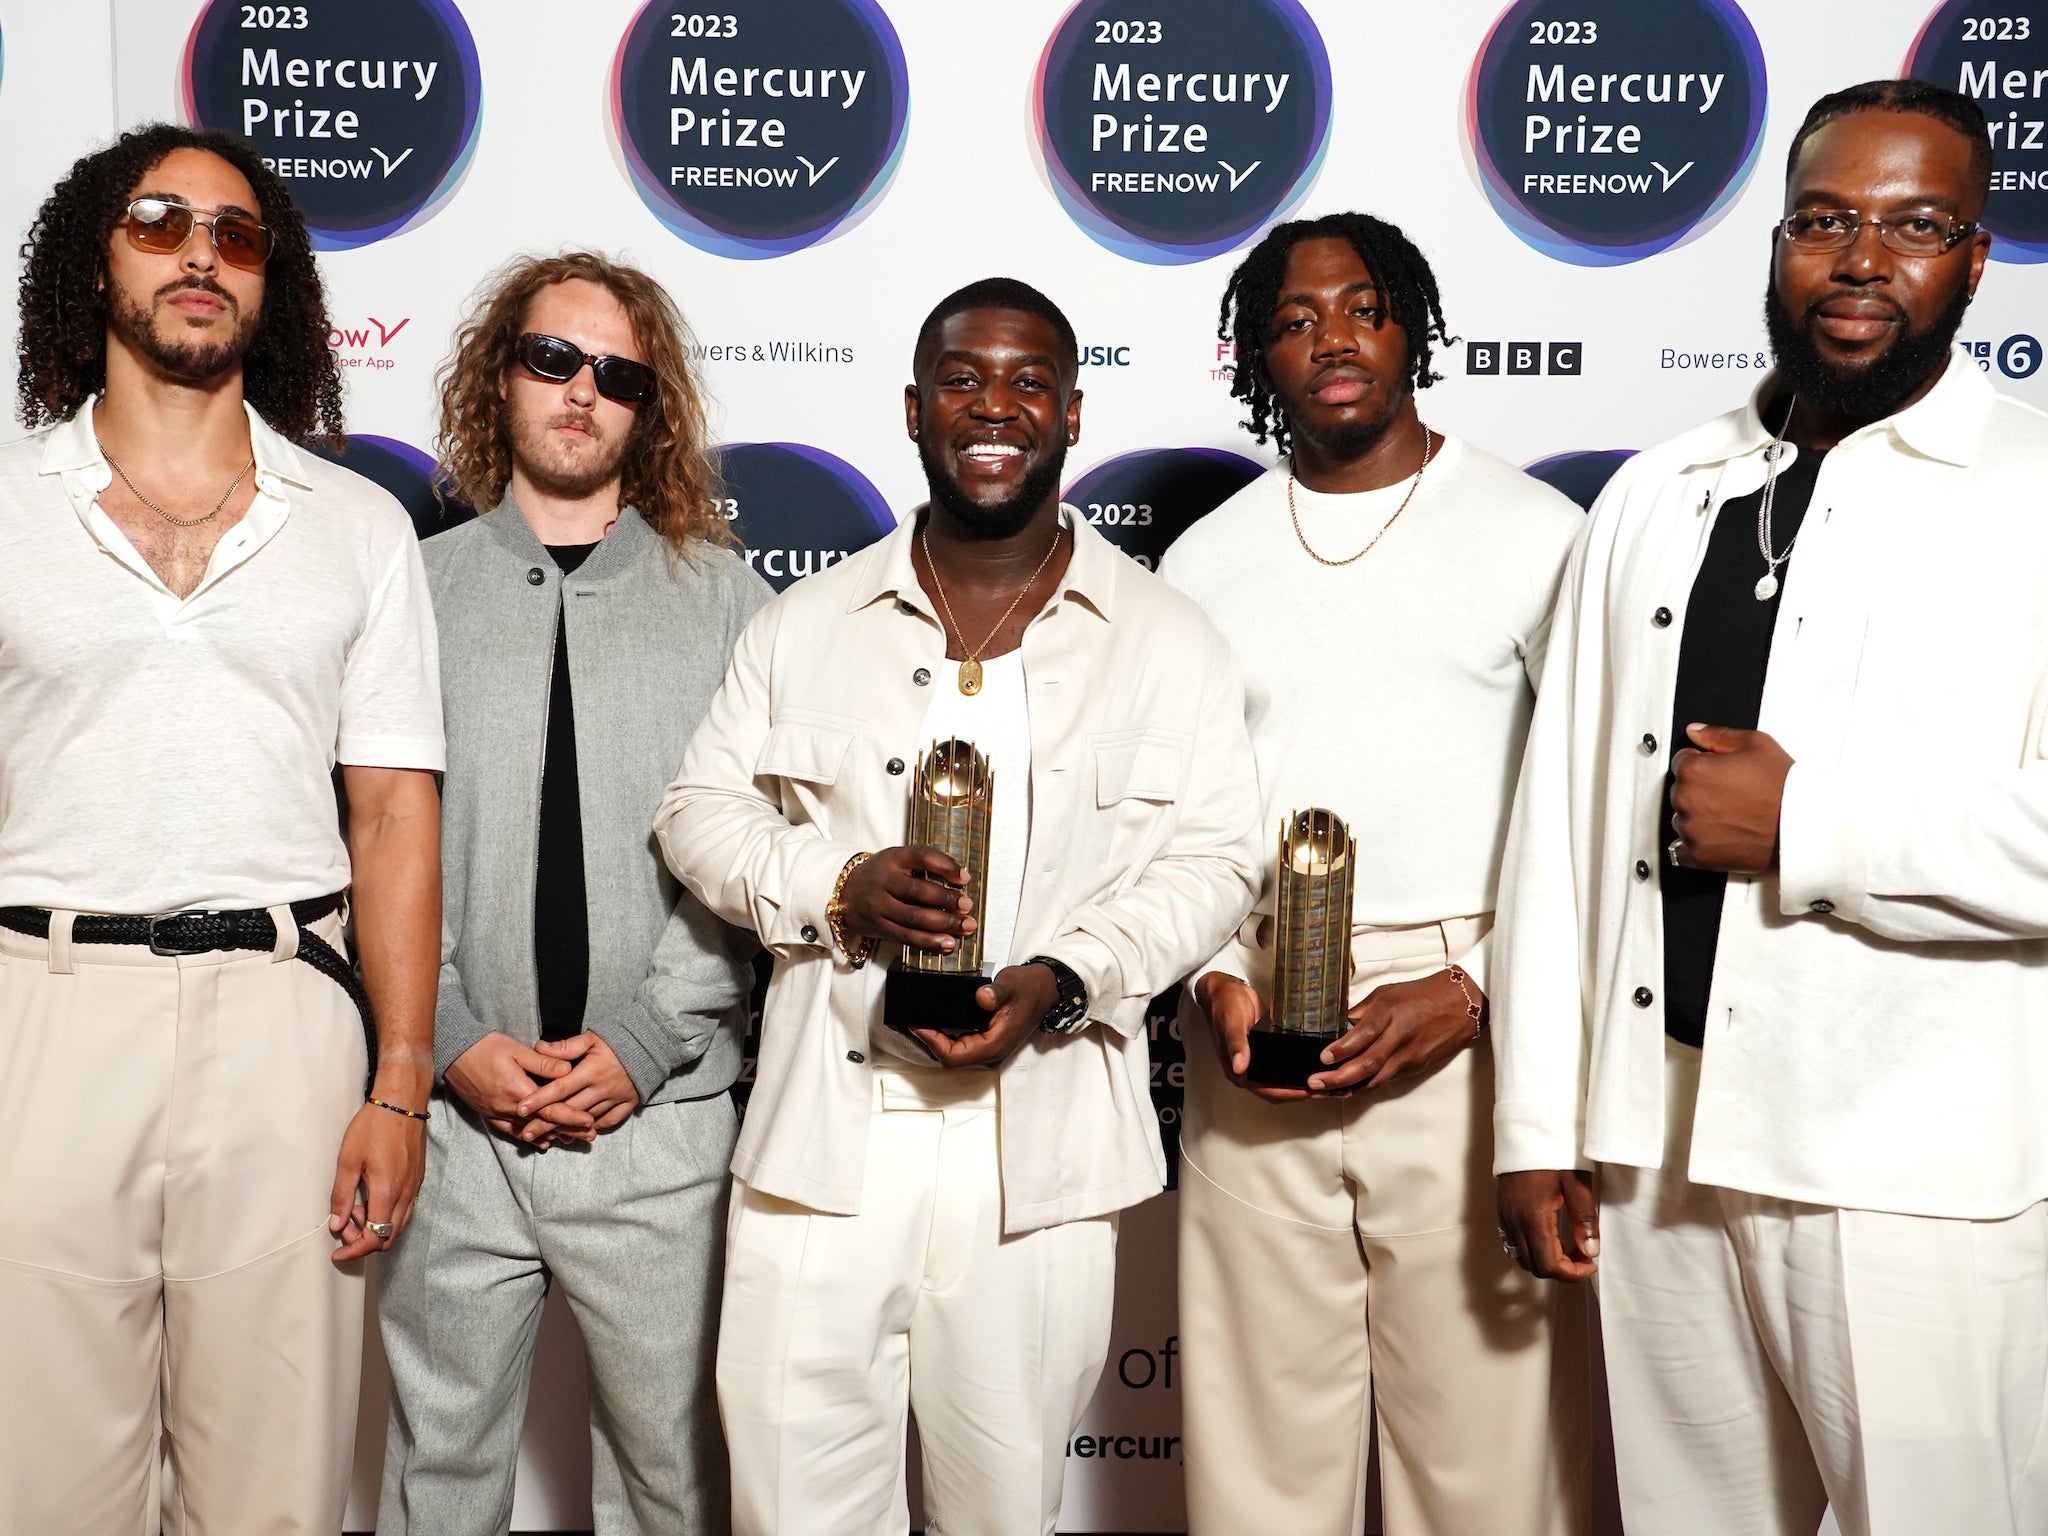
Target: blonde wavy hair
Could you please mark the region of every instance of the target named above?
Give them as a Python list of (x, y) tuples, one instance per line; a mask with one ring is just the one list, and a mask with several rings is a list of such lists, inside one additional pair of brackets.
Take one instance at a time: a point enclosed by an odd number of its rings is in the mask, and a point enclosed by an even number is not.
[(687, 323), (665, 288), (649, 275), (597, 253), (573, 252), (547, 257), (520, 255), (481, 284), (457, 333), (454, 351), (437, 376), (441, 413), (436, 445), (439, 484), (481, 512), (499, 505), (511, 480), (512, 452), (501, 383), (516, 363), (515, 353), (528, 303), (540, 290), (576, 278), (600, 284), (617, 299), (633, 326), (642, 357), (656, 377), (656, 394), (639, 406), (621, 465), (621, 495), (664, 540), (673, 556), (688, 558), (693, 540), (722, 545), (737, 542), (718, 506), (722, 482), (708, 440), (705, 390), (691, 355), (692, 337)]

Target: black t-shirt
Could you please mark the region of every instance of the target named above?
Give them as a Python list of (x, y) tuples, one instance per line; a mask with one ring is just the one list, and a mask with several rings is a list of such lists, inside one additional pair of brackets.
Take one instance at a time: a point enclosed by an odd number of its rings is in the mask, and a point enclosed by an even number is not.
[[(1790, 564), (1778, 566), (1779, 592), (1761, 601), (1754, 590), (1768, 568), (1758, 546), (1757, 520), (1762, 490), (1722, 505), (1692, 588), (1681, 641), (1668, 749), (1671, 756), (1691, 745), (1684, 731), (1692, 722), (1749, 730), (1758, 726), (1774, 627)], [(1660, 860), (1664, 945), (1664, 1019), (1667, 1036), (1695, 1047), (1702, 1045), (1727, 878), (1723, 873), (1675, 867)], [(1773, 551), (1784, 552), (1796, 537), (1812, 497), (1825, 451), (1796, 450), (1786, 443), (1772, 503)], [(1667, 775), (1656, 845), (1661, 851), (1671, 839), (1670, 779)]]
[[(541, 1038), (562, 1039), (582, 1033), (589, 978), (588, 921), (573, 701), (564, 606), (558, 617), (551, 674), (542, 778), (534, 911), (534, 937)], [(564, 575), (574, 572), (598, 545), (546, 546)]]

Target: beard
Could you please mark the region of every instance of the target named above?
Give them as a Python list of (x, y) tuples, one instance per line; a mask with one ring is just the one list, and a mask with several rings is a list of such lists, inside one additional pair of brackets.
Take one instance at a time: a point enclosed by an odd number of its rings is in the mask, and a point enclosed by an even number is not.
[(946, 471), (936, 451), (921, 437), (917, 445), (932, 501), (945, 509), (971, 539), (996, 540), (1011, 537), (1022, 531), (1039, 508), (1059, 491), (1068, 447), (1063, 439), (1056, 440), (1047, 459), (1029, 470), (1013, 494), (991, 506), (973, 500)]
[[(582, 500), (617, 479), (629, 443), (626, 437), (606, 438), (591, 415), (574, 410), (557, 412), (539, 421), (515, 414), (510, 424), (513, 458), (536, 488), (551, 496), (567, 500)], [(579, 454), (569, 450), (549, 437), (553, 428), (567, 425), (579, 426), (591, 435), (590, 452)]]
[(1955, 294), (1942, 311), (1918, 331), (1902, 326), (1888, 346), (1860, 366), (1839, 369), (1822, 355), (1811, 333), (1817, 307), (1833, 294), (1813, 302), (1797, 324), (1787, 312), (1773, 282), (1767, 285), (1764, 307), (1770, 345), (1782, 387), (1831, 414), (1862, 423), (1886, 417), (1941, 368), (1972, 298), (1967, 283), (1959, 283)]
[[(253, 342), (260, 318), (258, 314), (244, 315), (232, 295), (208, 278), (179, 279), (158, 289), (148, 305), (120, 291), (109, 291), (108, 322), (113, 333), (164, 374), (185, 383), (204, 384), (219, 378), (241, 362)], [(222, 301), (234, 323), (232, 333), (225, 339), (207, 341), (183, 340), (163, 335), (157, 327), (157, 306), (187, 289), (204, 292)]]
[(1340, 463), (1349, 463), (1359, 460), (1376, 447), (1393, 424), (1406, 397), (1406, 391), (1389, 402), (1379, 414), (1369, 420), (1353, 421), (1324, 431), (1289, 414), (1287, 420), (1291, 439), (1300, 439), (1311, 444), (1328, 459)]

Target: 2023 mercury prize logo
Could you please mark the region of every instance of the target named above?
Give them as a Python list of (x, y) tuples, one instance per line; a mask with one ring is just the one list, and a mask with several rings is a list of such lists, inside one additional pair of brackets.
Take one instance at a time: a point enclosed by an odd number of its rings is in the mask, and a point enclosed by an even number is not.
[(1078, 0), (1056, 27), (1041, 58), (1034, 86), (1036, 146), (1047, 178), (1068, 215), (1097, 242), (1122, 256), (1155, 264), (1185, 264), (1227, 252), (1296, 202), (1311, 185), (1326, 148), (1331, 106), (1330, 64), (1320, 33), (1297, 0), (1178, 0), (1148, 8), (1121, 0)]
[(1154, 569), (1171, 544), (1193, 523), (1215, 509), (1263, 472), (1258, 464), (1236, 453), (1210, 448), (1144, 449), (1117, 455), (1090, 468), (1070, 485), (1063, 498), (1106, 538), (1148, 569)]
[(1930, 15), (1908, 52), (1902, 73), (1954, 89), (1977, 100), (1986, 114), (1993, 153), (1991, 191), (1982, 222), (1993, 234), (1992, 258), (2024, 263), (2048, 262), (2048, 10), (2034, 0), (2000, 4), (2000, 0), (1948, 0)]
[(794, 442), (724, 444), (718, 452), (726, 496), (721, 508), (743, 544), (745, 560), (779, 592), (876, 541), (896, 526), (882, 493), (856, 467), (824, 450)]
[(610, 124), (615, 146), (642, 201), (671, 232), (706, 252), (741, 259), (767, 258), (806, 248), (855, 223), (888, 186), (903, 149), (909, 98), (907, 68), (895, 29), (875, 0), (754, 0), (722, 9), (650, 0), (628, 25), (612, 71)]
[(245, 136), (288, 186), (304, 212), (315, 249), (345, 251), (421, 224), (451, 198), (474, 152), (480, 120), (481, 84), (476, 49), (466, 22), (451, 0), (321, 0), (279, 5), (210, 0), (189, 35), (180, 73), (187, 121)]
[(1466, 140), (1479, 181), (1499, 215), (1525, 243), (1559, 260), (1590, 266), (1621, 265), (1661, 252), (1703, 232), (1723, 215), (1754, 169), (1762, 139), (1767, 90), (1762, 49), (1745, 14), (1733, 0), (1517, 0), (1496, 21), (1476, 59), (1467, 84)]

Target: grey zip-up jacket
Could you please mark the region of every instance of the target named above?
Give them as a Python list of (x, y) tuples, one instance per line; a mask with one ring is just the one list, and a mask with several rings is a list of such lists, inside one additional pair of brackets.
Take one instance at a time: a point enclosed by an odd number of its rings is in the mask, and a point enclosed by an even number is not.
[(660, 536), (629, 507), (579, 569), (565, 578), (509, 496), (495, 511), (425, 541), (423, 553), (438, 626), (447, 748), (442, 817), (444, 919), (435, 1044), (437, 1073), (492, 1030), (531, 1044), (539, 1035), (533, 925), (541, 780), (557, 617), (564, 609), (574, 697), (590, 956), (586, 1027), (613, 1048), (645, 1104), (708, 1096), (728, 1088), (739, 1072), (754, 940), (722, 923), (671, 877), (650, 832), (662, 795), (725, 672), (738, 634), (772, 592), (729, 550), (699, 546), (694, 561), (672, 561)]

